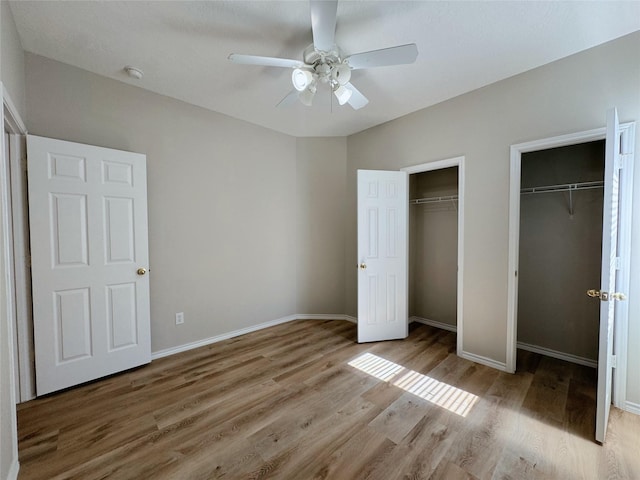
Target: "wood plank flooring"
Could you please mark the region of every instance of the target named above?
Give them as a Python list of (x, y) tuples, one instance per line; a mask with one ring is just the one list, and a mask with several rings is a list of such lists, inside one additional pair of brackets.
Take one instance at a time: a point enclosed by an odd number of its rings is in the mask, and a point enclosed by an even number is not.
[(519, 352), (517, 375), (510, 375), (461, 359), (455, 355), (455, 334), (423, 325), (413, 325), (407, 340), (357, 345), (356, 326), (344, 321), (294, 321), (159, 360), (147, 366), (23, 404), (18, 407), (20, 480), (43, 479), (350, 479), (640, 479), (640, 417), (612, 408), (607, 444), (600, 446), (593, 441), (595, 406), (595, 370), (526, 352)]

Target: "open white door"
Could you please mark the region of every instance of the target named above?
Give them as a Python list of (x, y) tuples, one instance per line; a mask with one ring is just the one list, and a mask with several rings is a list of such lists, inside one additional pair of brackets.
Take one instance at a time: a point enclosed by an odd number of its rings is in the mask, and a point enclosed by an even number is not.
[(358, 342), (368, 342), (406, 338), (408, 332), (408, 173), (401, 171), (382, 171), (358, 170), (358, 266)]
[(600, 290), (590, 290), (588, 294), (595, 297), (599, 297), (601, 302), (599, 344), (597, 401), (596, 418), (596, 431), (595, 438), (599, 443), (604, 443), (606, 434), (611, 402), (613, 357), (613, 339), (615, 322), (616, 300), (623, 300), (626, 296), (616, 291), (617, 266), (619, 262), (617, 255), (618, 240), (619, 172), (622, 165), (620, 153), (620, 128), (616, 109), (612, 109), (607, 114), (607, 126), (605, 156), (604, 198), (601, 283)]
[(37, 394), (42, 395), (150, 362), (150, 331), (148, 257), (146, 179), (146, 159), (143, 155), (28, 135), (28, 179), (32, 268), (34, 332)]

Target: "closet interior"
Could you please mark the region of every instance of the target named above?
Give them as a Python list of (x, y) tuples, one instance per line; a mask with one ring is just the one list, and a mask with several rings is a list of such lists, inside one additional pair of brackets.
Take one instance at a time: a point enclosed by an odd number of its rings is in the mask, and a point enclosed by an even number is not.
[(428, 324), (440, 328), (455, 331), (457, 323), (457, 272), (458, 250), (458, 166), (409, 175), (409, 196), (410, 200), (409, 219), (409, 310), (410, 320)]
[(587, 296), (585, 291), (600, 287), (605, 144), (604, 140), (522, 154), (518, 285), (517, 334), (518, 348), (529, 350), (594, 367), (598, 357), (598, 345), (600, 301)]

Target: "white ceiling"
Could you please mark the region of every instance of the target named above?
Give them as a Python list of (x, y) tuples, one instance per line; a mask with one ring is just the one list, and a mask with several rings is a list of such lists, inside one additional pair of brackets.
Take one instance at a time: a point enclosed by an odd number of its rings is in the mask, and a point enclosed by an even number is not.
[[(339, 1), (336, 42), (346, 55), (408, 43), (417, 43), (419, 54), (416, 64), (353, 71), (352, 82), (371, 102), (359, 111), (329, 101), (331, 94), (319, 88), (312, 108), (298, 104), (285, 110), (274, 106), (292, 89), (289, 69), (236, 65), (226, 59), (232, 53), (301, 59), (302, 50), (312, 42), (308, 1), (89, 1), (14, 1), (10, 4), (24, 50), (294, 136), (346, 136), (635, 31), (640, 30), (640, 1), (508, 1)], [(131, 80), (122, 70), (127, 63), (145, 71), (143, 80)]]

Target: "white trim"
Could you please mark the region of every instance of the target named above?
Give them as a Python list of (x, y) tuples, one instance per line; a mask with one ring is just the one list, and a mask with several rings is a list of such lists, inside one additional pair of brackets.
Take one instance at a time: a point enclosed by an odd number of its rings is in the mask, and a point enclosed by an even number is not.
[(20, 471), (20, 462), (19, 462), (17, 457), (16, 457), (11, 464), (11, 466), (9, 469), (9, 473), (7, 473), (7, 480), (18, 480), (18, 474)]
[(349, 315), (344, 315), (344, 320), (357, 324), (358, 322), (358, 321), (357, 317)]
[(437, 170), (458, 166), (464, 162), (465, 156), (456, 157), (424, 163), (417, 165), (410, 166), (399, 169), (408, 173), (409, 174), (420, 173), (428, 171)]
[(22, 402), (35, 398), (33, 361), (31, 304), (30, 285), (30, 271), (25, 253), (28, 249), (27, 240), (22, 234), (27, 217), (26, 192), (26, 173), (22, 167), (26, 167), (26, 150), (24, 146), (24, 137), (27, 133), (27, 129), (4, 85), (2, 85), (4, 117), (3, 124), (9, 131), (10, 139), (10, 164), (11, 204), (13, 223), (13, 264), (15, 279), (13, 286), (15, 297), (15, 310), (14, 325), (17, 338), (17, 351), (14, 360), (20, 384), (16, 385), (16, 396), (18, 401)]
[(423, 324), (431, 326), (437, 328), (453, 332), (457, 332), (457, 326), (449, 324), (417, 316), (411, 316), (409, 319), (409, 323), (414, 322)]
[[(522, 153), (606, 139), (606, 127), (511, 145), (510, 150), (509, 234), (508, 265), (507, 357), (507, 370), (515, 373), (517, 341), (517, 309), (518, 281), (517, 274), (518, 268), (520, 221), (520, 189), (521, 159)], [(628, 335), (628, 302), (619, 302), (620, 310), (615, 314), (622, 319), (616, 318), (617, 326), (615, 334), (617, 344), (618, 366), (614, 370), (614, 381), (613, 402), (615, 406), (623, 408), (626, 394), (626, 347)], [(627, 261), (621, 270), (621, 284), (618, 291), (628, 292), (629, 286), (630, 236), (631, 200), (633, 187), (633, 175), (624, 175), (622, 189), (624, 196), (620, 204), (620, 218), (627, 222), (626, 228), (621, 228), (620, 237), (621, 251)], [(635, 122), (620, 124), (627, 147), (632, 151), (624, 153), (633, 153)], [(627, 167), (632, 172), (633, 165)]]
[(538, 346), (529, 344), (522, 342), (517, 342), (517, 348), (535, 353), (581, 365), (593, 368), (597, 368), (597, 361), (583, 357)]
[(6, 88), (3, 83), (2, 87), (3, 101), (3, 106), (6, 111), (4, 120), (8, 122), (13, 132), (11, 133), (19, 133), (23, 135), (27, 135), (27, 128), (20, 115)]
[[(617, 290), (629, 293), (632, 223), (633, 185), (634, 170), (635, 122), (631, 122), (620, 125), (621, 137), (621, 150), (623, 154), (631, 153), (631, 159), (623, 164), (621, 171), (621, 182), (620, 187), (625, 194), (619, 206), (619, 216), (620, 222), (618, 227), (619, 245), (618, 257), (628, 260), (622, 264), (618, 274), (617, 283)], [(617, 362), (613, 372), (614, 379), (613, 383), (612, 400), (616, 407), (625, 408), (627, 398), (628, 333), (629, 311), (628, 302), (618, 302), (615, 321), (614, 332), (614, 345)]]
[(154, 360), (215, 343), (242, 335), (296, 320), (338, 320), (347, 321), (357, 324), (357, 318), (349, 315), (341, 314), (295, 314), (241, 329), (236, 330), (205, 339), (153, 352), (150, 357)]
[(16, 455), (16, 457), (12, 463), (7, 476), (7, 480), (17, 480), (19, 472), (20, 466), (19, 462)]
[(15, 318), (17, 341), (17, 353), (16, 364), (19, 377), (16, 394), (19, 402), (24, 402), (35, 398), (35, 385), (33, 355), (33, 329), (31, 283), (31, 272), (29, 261), (27, 196), (26, 159), (26, 153), (23, 134), (10, 134), (10, 169), (13, 248), (13, 261), (15, 305)]
[(508, 277), (507, 333), (507, 354), (506, 363), (508, 371), (515, 372), (516, 364), (517, 336), (517, 312), (518, 280), (517, 276), (518, 266), (520, 222), (521, 159), (522, 153), (589, 142), (604, 139), (606, 135), (605, 127), (592, 130), (574, 133), (512, 145), (510, 149), (510, 177), (509, 210)]
[(464, 265), (464, 232), (465, 178), (465, 156), (454, 157), (402, 168), (400, 169), (410, 174), (436, 170), (453, 167), (458, 167), (458, 253), (457, 264), (458, 268), (457, 277), (457, 319), (456, 323), (457, 339), (457, 354), (462, 357), (464, 336), (463, 329), (464, 322), (463, 303), (464, 297), (463, 293)]
[(352, 321), (352, 317), (342, 314), (294, 314), (295, 319), (300, 320), (341, 320)]
[[(10, 274), (9, 266), (12, 261), (9, 248), (13, 240), (9, 235), (10, 229), (8, 224), (9, 216), (9, 207), (7, 190), (8, 180), (5, 174), (6, 170), (4, 162), (9, 160), (5, 158), (5, 137), (3, 133), (0, 143), (1, 152), (0, 171), (0, 183), (2, 187), (0, 193), (0, 218), (2, 234), (0, 241), (0, 253), (2, 257), (2, 263), (4, 267), (0, 273), (3, 277), (3, 283), (5, 284), (6, 310), (0, 314), (0, 320), (6, 321), (8, 337), (13, 339), (14, 333), (14, 312), (13, 299), (14, 281)], [(8, 370), (9, 374), (8, 386), (11, 416), (10, 422), (11, 426), (10, 438), (12, 444), (10, 449), (13, 460), (11, 466), (10, 475), (19, 469), (18, 459), (17, 424), (16, 403), (15, 368), (15, 354), (12, 342), (6, 342), (10, 349)], [(1, 82), (3, 95), (3, 108), (0, 114), (0, 123), (5, 124), (5, 100), (4, 95), (5, 89)]]
[(458, 353), (460, 357), (470, 361), (494, 368), (498, 370), (503, 371), (508, 373), (512, 373), (507, 370), (507, 365), (503, 362), (499, 362), (490, 358), (486, 357), (463, 351)]
[(255, 325), (236, 330), (215, 336), (174, 347), (172, 347), (154, 352), (151, 355), (151, 359), (154, 360), (190, 350), (215, 343), (259, 330), (295, 320), (299, 317), (295, 315), (291, 315), (281, 318)]
[(624, 402), (623, 407), (622, 407), (624, 410), (637, 415), (640, 415), (640, 404), (628, 401)]

